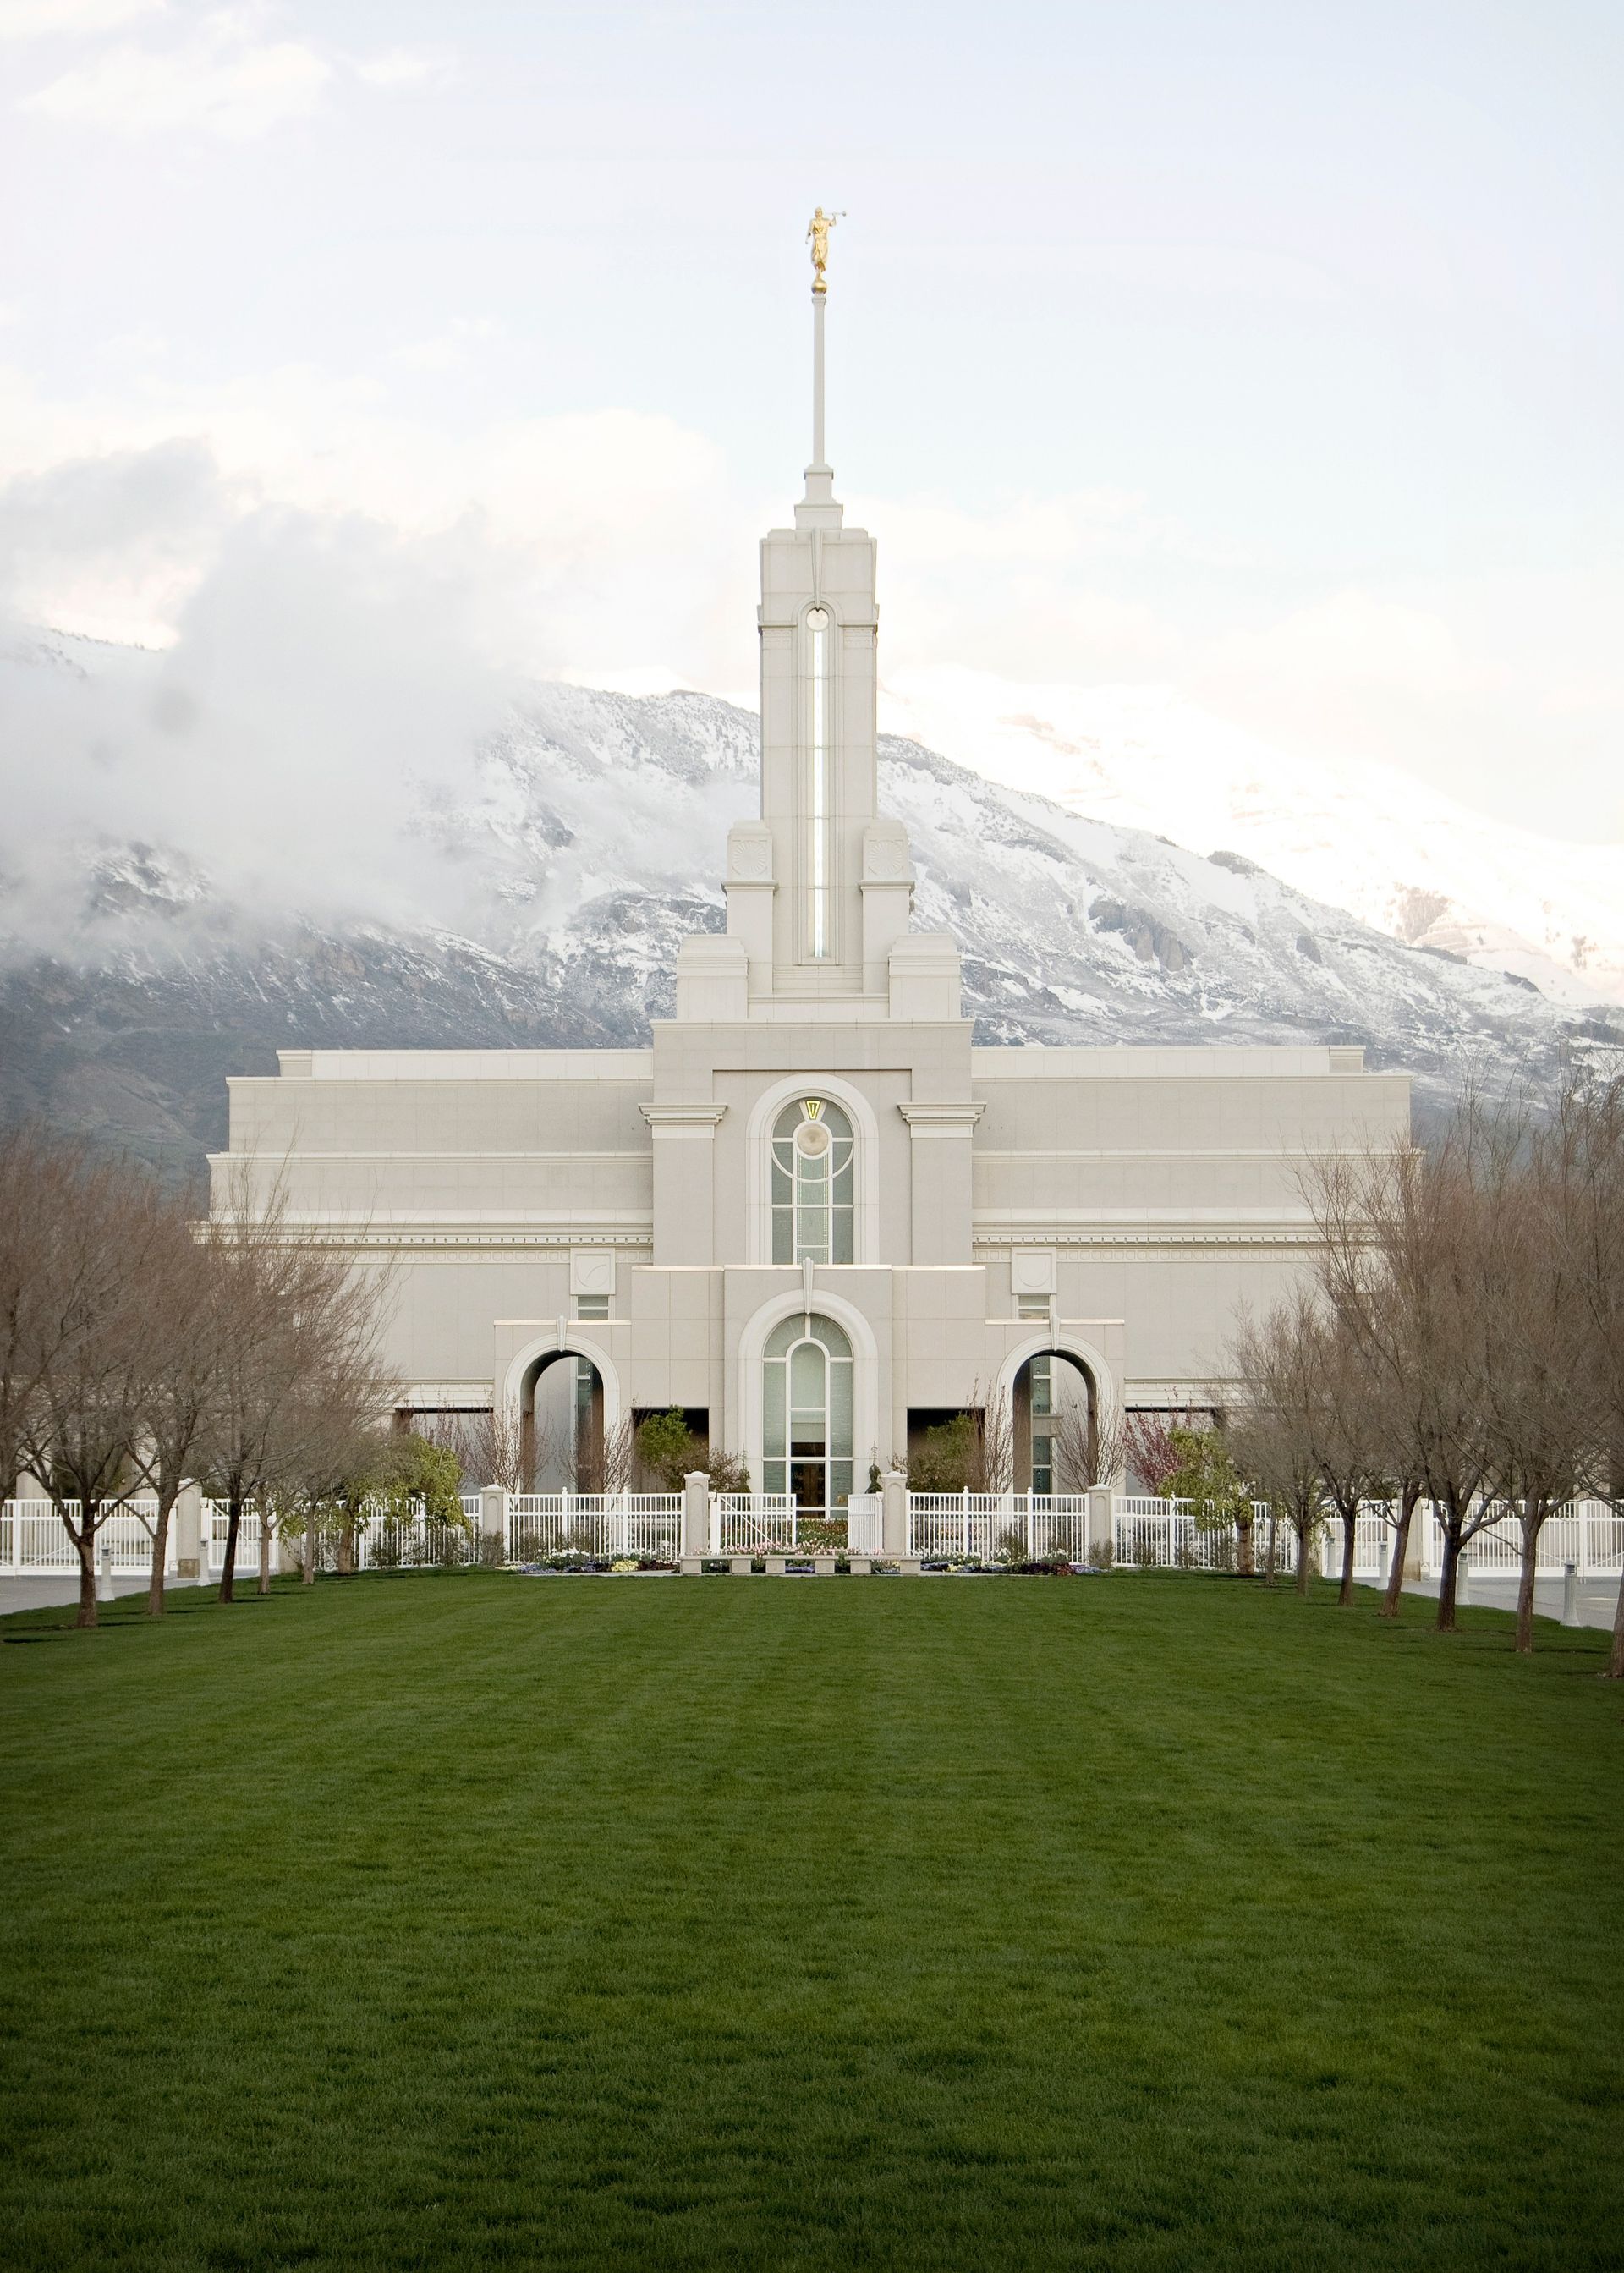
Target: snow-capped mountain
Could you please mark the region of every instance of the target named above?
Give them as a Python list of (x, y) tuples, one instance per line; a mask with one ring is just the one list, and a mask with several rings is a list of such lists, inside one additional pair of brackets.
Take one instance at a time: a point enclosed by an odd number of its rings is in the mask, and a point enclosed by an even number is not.
[(1470, 810), (1396, 768), (1381, 763), (1302, 762), (1163, 688), (1020, 686), (969, 670), (935, 670), (887, 679), (881, 722), (1007, 785), (1040, 791), (1080, 815), (1170, 831), (1198, 851), (1234, 849), (1314, 897), (1343, 907), (1404, 943), (1436, 946), (1474, 964), (1528, 977), (1559, 1002), (1624, 1002), (1624, 845), (1583, 845), (1536, 836)]
[[(634, 698), (546, 685), (515, 704), (507, 721), (379, 817), (408, 905), (335, 900), (329, 871), (280, 877), (270, 911), (233, 880), (239, 849), (228, 812), (204, 810), (164, 841), (105, 836), (82, 798), (73, 843), (10, 847), (0, 896), (0, 1099), (183, 1165), (224, 1133), (224, 1076), (272, 1069), (276, 1046), (626, 1043), (670, 1008), (675, 948), (685, 931), (721, 926), (721, 861), (728, 823), (755, 809), (758, 728), (750, 713), (703, 694)], [(1205, 858), (1153, 831), (1081, 815), (1041, 796), (998, 784), (912, 742), (881, 742), (882, 802), (912, 833), (920, 926), (952, 929), (964, 949), (966, 1001), (984, 1041), (1354, 1041), (1417, 1076), (1423, 1103), (1442, 1101), (1465, 1069), (1518, 1062), (1548, 1071), (1573, 1045), (1615, 1040), (1608, 1022), (1558, 1006), (1525, 979), (1470, 965), (1441, 949), (1405, 945), (1227, 851)]]

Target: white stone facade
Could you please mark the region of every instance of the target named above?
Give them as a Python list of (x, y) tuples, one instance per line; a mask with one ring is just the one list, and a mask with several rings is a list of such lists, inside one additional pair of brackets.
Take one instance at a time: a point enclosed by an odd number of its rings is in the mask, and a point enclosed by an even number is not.
[[(827, 468), (813, 462), (793, 524), (761, 544), (761, 818), (733, 828), (726, 849), (727, 932), (684, 942), (676, 1014), (640, 1051), (283, 1051), (279, 1077), (230, 1083), (230, 1150), (213, 1171), (283, 1178), (290, 1212), (394, 1263), (393, 1362), (417, 1412), (528, 1404), (561, 1355), (588, 1360), (602, 1387), (594, 1427), (675, 1406), (703, 1417), (713, 1446), (743, 1453), (758, 1489), (800, 1487), (831, 1506), (906, 1452), (925, 1422), (1002, 1396), (1024, 1411), (1029, 1360), (1057, 1349), (1077, 1362), (1103, 1405), (1201, 1403), (1240, 1302), (1264, 1307), (1302, 1265), (1308, 1225), (1297, 1174), (1315, 1153), (1385, 1144), (1409, 1126), (1408, 1078), (1366, 1072), (1358, 1048), (990, 1048), (973, 1046), (952, 937), (909, 930), (912, 879), (906, 831), (875, 811), (875, 544), (844, 525)], [(818, 1411), (793, 1401), (822, 1384), (823, 1468), (809, 1466)]]

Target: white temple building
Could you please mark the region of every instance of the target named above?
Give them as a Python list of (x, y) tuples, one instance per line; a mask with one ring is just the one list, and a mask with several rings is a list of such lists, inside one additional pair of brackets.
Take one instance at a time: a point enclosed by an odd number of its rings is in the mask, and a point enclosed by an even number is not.
[(876, 541), (846, 523), (823, 449), (822, 269), (814, 286), (813, 453), (791, 521), (760, 540), (760, 817), (733, 826), (725, 848), (726, 932), (683, 942), (675, 1012), (644, 1049), (281, 1051), (279, 1076), (231, 1081), (229, 1152), (213, 1162), (218, 1197), (236, 1173), (284, 1182), (289, 1213), (395, 1265), (392, 1362), (417, 1415), (509, 1407), (542, 1420), (553, 1485), (582, 1482), (628, 1417), (680, 1407), (713, 1447), (743, 1455), (754, 1485), (831, 1516), (948, 1415), (995, 1405), (1013, 1417), (1018, 1489), (1055, 1488), (1049, 1415), (1087, 1397), (1095, 1412), (1205, 1403), (1239, 1305), (1264, 1309), (1302, 1267), (1311, 1226), (1298, 1183), (1303, 1163), (1328, 1149), (1384, 1145), (1410, 1125), (1408, 1076), (1366, 1072), (1358, 1047), (977, 1047), (963, 1010), (954, 938), (909, 928), (913, 884), (907, 831), (876, 808)]

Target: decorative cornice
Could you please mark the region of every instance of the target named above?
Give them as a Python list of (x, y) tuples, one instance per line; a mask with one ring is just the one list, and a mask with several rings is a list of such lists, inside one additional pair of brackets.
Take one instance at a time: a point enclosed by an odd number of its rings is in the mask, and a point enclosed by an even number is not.
[(1161, 1229), (1136, 1231), (1125, 1228), (1074, 1231), (1050, 1229), (1003, 1233), (973, 1232), (971, 1248), (981, 1253), (1007, 1251), (1013, 1247), (1029, 1245), (1074, 1249), (1159, 1250), (1169, 1255), (1194, 1249), (1226, 1248), (1286, 1249), (1310, 1253), (1316, 1243), (1312, 1227), (1300, 1231), (1236, 1229), (1225, 1230), (1184, 1229), (1171, 1226)]
[(974, 1128), (987, 1109), (984, 1102), (959, 1103), (901, 1103), (896, 1109), (911, 1128)]
[(713, 1136), (715, 1128), (730, 1109), (725, 1103), (655, 1104), (640, 1103), (638, 1108), (655, 1137), (666, 1136), (707, 1138)]

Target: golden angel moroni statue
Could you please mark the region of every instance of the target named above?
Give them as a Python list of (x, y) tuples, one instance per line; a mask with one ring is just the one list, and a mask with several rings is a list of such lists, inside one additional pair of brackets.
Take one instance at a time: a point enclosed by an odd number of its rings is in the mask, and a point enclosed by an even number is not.
[(828, 232), (841, 216), (838, 213), (826, 213), (819, 203), (808, 226), (806, 236), (812, 245), (812, 259), (814, 273), (813, 291), (821, 294), (827, 291), (826, 270), (828, 253)]

